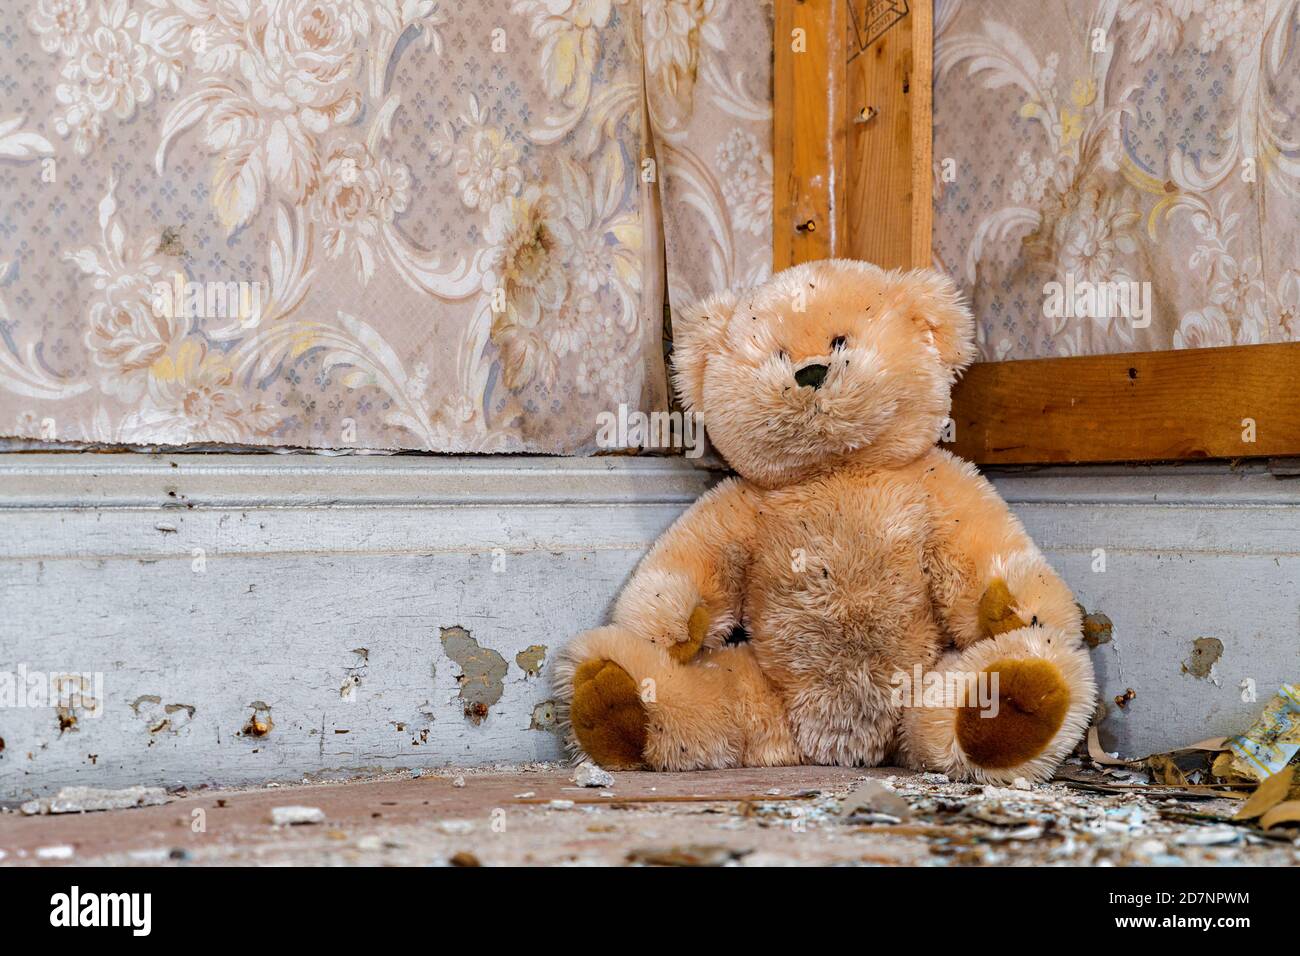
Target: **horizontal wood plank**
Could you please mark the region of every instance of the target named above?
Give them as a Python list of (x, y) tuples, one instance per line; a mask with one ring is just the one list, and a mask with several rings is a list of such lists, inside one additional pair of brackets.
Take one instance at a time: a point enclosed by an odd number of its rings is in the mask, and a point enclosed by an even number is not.
[(982, 464), (1096, 462), (1288, 456), (1300, 454), (1300, 342), (1265, 345), (1121, 354), (977, 364), (968, 370), (954, 393), (955, 442), (948, 446), (963, 457)]

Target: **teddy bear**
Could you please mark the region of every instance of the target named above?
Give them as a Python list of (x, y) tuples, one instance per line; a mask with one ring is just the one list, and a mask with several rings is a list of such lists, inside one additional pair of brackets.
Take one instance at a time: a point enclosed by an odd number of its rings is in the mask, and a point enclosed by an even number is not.
[(952, 385), (974, 356), (973, 319), (950, 278), (930, 270), (888, 271), (858, 260), (824, 260), (797, 265), (746, 291), (723, 293), (674, 314), (673, 382), (686, 409), (701, 413), (709, 440), (735, 473), (709, 490), (663, 534), (639, 565), (615, 602), (611, 624), (578, 635), (561, 650), (554, 674), (560, 725), (571, 749), (608, 769), (686, 770), (803, 764), (872, 766), (886, 763), (984, 783), (1046, 780), (1082, 736), (1094, 712), (1096, 688), (1075, 599), (988, 481), (938, 444), (950, 414)]

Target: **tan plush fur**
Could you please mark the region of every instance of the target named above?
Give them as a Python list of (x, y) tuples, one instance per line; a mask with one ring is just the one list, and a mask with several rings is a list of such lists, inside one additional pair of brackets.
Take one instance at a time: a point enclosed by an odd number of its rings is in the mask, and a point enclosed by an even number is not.
[[(1082, 735), (1094, 706), (1095, 688), (1074, 599), (988, 482), (971, 466), (935, 446), (950, 408), (950, 386), (973, 356), (973, 322), (948, 278), (928, 271), (888, 272), (858, 261), (828, 260), (787, 269), (756, 289), (716, 297), (675, 317), (674, 380), (686, 406), (702, 413), (710, 439), (738, 474), (706, 494), (655, 544), (617, 601), (611, 625), (580, 635), (563, 650), (554, 675), (570, 745), (612, 765), (668, 770), (805, 763), (871, 765), (891, 760), (981, 781), (1046, 778)], [(898, 699), (897, 677), (917, 669), (956, 675), (999, 674), (997, 715), (949, 700)], [(723, 644), (738, 624), (750, 633), (747, 644)]]

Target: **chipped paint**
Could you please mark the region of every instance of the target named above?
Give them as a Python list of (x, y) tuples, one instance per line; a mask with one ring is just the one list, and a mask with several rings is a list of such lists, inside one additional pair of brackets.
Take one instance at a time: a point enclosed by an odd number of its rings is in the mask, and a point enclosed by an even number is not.
[(362, 677), (358, 674), (354, 673), (345, 677), (340, 687), (339, 695), (341, 700), (348, 702), (352, 702), (356, 699), (355, 696), (356, 689), (362, 684)]
[(489, 708), (500, 700), (504, 690), (504, 679), (508, 666), (504, 657), (494, 650), (480, 646), (465, 628), (458, 626), (440, 628), (440, 638), (445, 652), (452, 661), (460, 666), (462, 672), (457, 679), (460, 686), (459, 697), (463, 703), (464, 715), (473, 724), (479, 724), (488, 716)]
[(556, 731), (556, 704), (554, 700), (547, 700), (537, 704), (533, 709), (531, 717), (530, 730), (545, 731)]
[(369, 651), (366, 647), (354, 648), (351, 652), (356, 658), (356, 663), (352, 666), (345, 668), (345, 676), (340, 688), (339, 695), (341, 700), (353, 704), (357, 698), (357, 691), (367, 673)]
[(1182, 672), (1197, 679), (1210, 680), (1216, 683), (1214, 672), (1214, 666), (1221, 659), (1224, 649), (1224, 644), (1219, 639), (1211, 637), (1202, 637), (1194, 640), (1192, 653), (1181, 665)]
[(259, 738), (267, 736), (275, 727), (271, 717), (271, 707), (263, 701), (258, 700), (251, 702), (248, 706), (253, 710), (241, 731), (239, 735)]
[[(80, 709), (79, 730), (59, 737), (54, 708), (1, 710), (0, 800), (30, 799), (69, 784), (253, 784), (328, 771), (561, 758), (560, 741), (549, 724), (550, 650), (538, 678), (508, 667), (502, 695), (481, 727), (466, 720), (454, 663), (443, 654), (437, 624), (461, 624), (513, 666), (521, 650), (599, 626), (642, 554), (708, 482), (680, 460), (425, 457), (318, 461), (311, 456), (145, 456), (122, 457), (132, 467), (105, 471), (104, 455), (19, 457), (0, 476), (8, 501), (27, 503), (7, 510), (3, 552), (14, 573), (5, 582), (13, 613), (0, 623), (0, 642), (12, 659), (71, 663), (104, 672), (110, 685), (101, 720)], [(1188, 476), (1175, 469), (990, 475), (1090, 612), (1115, 613), (1113, 639), (1091, 652), (1108, 716), (1100, 736), (1105, 750), (1134, 758), (1248, 727), (1262, 705), (1243, 700), (1239, 681), (1253, 675), (1259, 702), (1270, 699), (1283, 675), (1300, 673), (1295, 623), (1300, 503), (1271, 475), (1209, 474), (1198, 464)], [(1195, 638), (1209, 633), (1234, 650), (1215, 666), (1223, 688), (1180, 672)], [(375, 663), (350, 706), (337, 696), (358, 649), (374, 644)], [(273, 700), (274, 730), (263, 738), (236, 736), (249, 719), (253, 693)], [(173, 701), (197, 704), (199, 711), (185, 732), (149, 731)], [(225, 556), (194, 575), (187, 545), (206, 541)], [(497, 545), (509, 552), (509, 574), (491, 576), (483, 555)], [(1109, 573), (1092, 572), (1096, 545), (1107, 544)], [(1204, 582), (1216, 580), (1233, 601), (1209, 600)], [(1141, 695), (1123, 710), (1113, 700), (1131, 685)], [(142, 695), (161, 698), (136, 714), (128, 704)], [(158, 501), (196, 505), (160, 512)], [(1157, 596), (1133, 581), (1160, 581)], [(49, 608), (58, 607), (59, 627), (49, 627)], [(156, 531), (159, 522), (177, 526), (177, 535)]]
[(527, 677), (536, 677), (540, 676), (547, 649), (546, 645), (532, 645), (515, 655), (516, 664), (525, 672)]
[(1091, 649), (1111, 642), (1113, 635), (1113, 624), (1107, 615), (1099, 612), (1094, 612), (1083, 616), (1083, 637), (1085, 642)]
[[(148, 734), (153, 737), (166, 733), (174, 735), (187, 728), (193, 719), (196, 712), (195, 706), (183, 703), (169, 703), (164, 705), (159, 695), (146, 694), (138, 697), (129, 703), (133, 714), (146, 723)], [(149, 746), (153, 745), (154, 741), (150, 739)]]

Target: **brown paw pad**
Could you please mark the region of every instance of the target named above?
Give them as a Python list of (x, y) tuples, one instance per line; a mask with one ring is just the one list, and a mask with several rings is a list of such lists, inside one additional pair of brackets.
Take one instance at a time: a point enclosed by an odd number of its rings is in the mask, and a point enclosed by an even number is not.
[(710, 623), (710, 615), (705, 605), (699, 605), (693, 611), (688, 621), (688, 637), (686, 641), (680, 642), (668, 648), (668, 653), (676, 662), (684, 664), (694, 659), (701, 649), (704, 639), (708, 632)]
[(1026, 622), (1021, 619), (1015, 611), (1016, 601), (1003, 579), (997, 577), (989, 584), (980, 601), (978, 610), (980, 632), (985, 636), (991, 636), (1026, 627)]
[(1059, 669), (1051, 662), (1036, 658), (995, 661), (985, 668), (985, 674), (997, 674), (998, 711), (992, 716), (978, 706), (958, 708), (956, 723), (957, 739), (967, 757), (978, 766), (988, 769), (1005, 769), (1024, 763), (1042, 752), (1062, 725), (1070, 702), (1070, 694)]
[(643, 766), (643, 754), (646, 743), (647, 714), (634, 681), (623, 668), (609, 660), (591, 660), (580, 665), (575, 674), (570, 716), (572, 726), (579, 745), (594, 762), (607, 769), (636, 769)]

